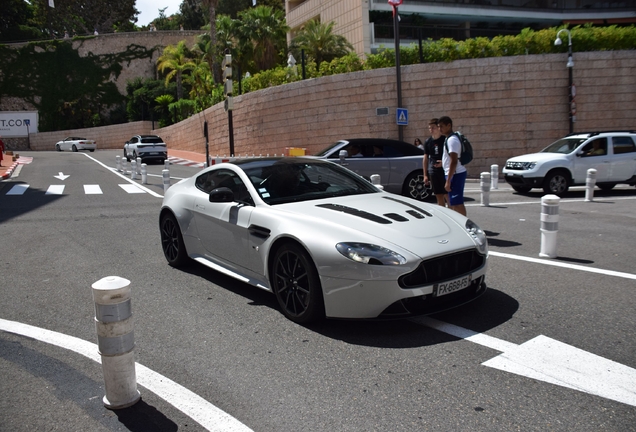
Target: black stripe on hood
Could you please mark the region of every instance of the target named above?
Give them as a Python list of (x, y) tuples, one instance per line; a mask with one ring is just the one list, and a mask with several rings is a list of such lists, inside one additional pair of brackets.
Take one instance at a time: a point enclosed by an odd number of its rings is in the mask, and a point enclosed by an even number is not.
[(322, 204), (316, 206), (318, 207), (338, 211), (372, 221), (382, 224), (390, 224), (393, 223), (389, 220), (373, 214), (364, 211), (341, 205), (333, 204)]

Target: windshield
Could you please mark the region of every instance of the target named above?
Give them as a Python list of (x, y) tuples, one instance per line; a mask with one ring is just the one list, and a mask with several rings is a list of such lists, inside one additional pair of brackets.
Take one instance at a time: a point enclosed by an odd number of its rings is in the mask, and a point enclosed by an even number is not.
[(555, 153), (568, 154), (574, 151), (580, 144), (584, 142), (587, 138), (564, 138), (555, 142), (541, 151), (547, 153)]
[(328, 146), (316, 154), (316, 156), (326, 156), (330, 154), (333, 150), (335, 147), (339, 146), (344, 142), (342, 141), (338, 141)]
[(298, 158), (291, 159), (269, 159), (246, 163), (241, 166), (262, 199), (268, 204), (272, 205), (341, 196), (372, 193), (378, 193), (377, 189), (366, 180), (335, 164), (323, 161)]

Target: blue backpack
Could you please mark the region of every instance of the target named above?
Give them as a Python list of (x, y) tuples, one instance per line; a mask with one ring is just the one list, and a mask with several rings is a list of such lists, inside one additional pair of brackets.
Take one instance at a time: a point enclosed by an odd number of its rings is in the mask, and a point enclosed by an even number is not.
[[(473, 149), (471, 144), (469, 140), (463, 135), (459, 132), (455, 132), (452, 134), (456, 136), (460, 140), (461, 146), (461, 153), (458, 159), (462, 165), (466, 165), (473, 160)], [(447, 142), (447, 137), (445, 144), (446, 152), (449, 153)]]

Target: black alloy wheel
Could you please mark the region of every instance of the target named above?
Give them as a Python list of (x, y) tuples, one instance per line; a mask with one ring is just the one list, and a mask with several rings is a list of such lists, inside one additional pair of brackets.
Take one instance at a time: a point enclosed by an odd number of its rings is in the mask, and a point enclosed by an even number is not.
[(415, 199), (419, 201), (423, 201), (432, 196), (431, 183), (427, 186), (424, 181), (424, 177), (423, 173), (414, 172), (409, 175), (405, 181), (403, 188), (402, 195)]
[(176, 267), (182, 266), (186, 261), (188, 257), (180, 228), (175, 218), (170, 212), (161, 217), (160, 225), (160, 229), (162, 248), (166, 259), (171, 266)]
[(271, 279), (271, 283), (279, 304), (284, 314), (292, 321), (303, 324), (311, 322), (324, 317), (324, 302), (320, 282), (317, 271), (311, 259), (305, 250), (297, 244), (291, 243), (286, 243), (277, 250), (273, 260)]

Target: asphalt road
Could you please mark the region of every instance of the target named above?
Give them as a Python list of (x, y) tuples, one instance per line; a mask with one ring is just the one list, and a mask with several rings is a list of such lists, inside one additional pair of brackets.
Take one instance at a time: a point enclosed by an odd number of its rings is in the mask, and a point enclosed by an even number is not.
[[(274, 296), (194, 264), (184, 271), (167, 266), (161, 250), (157, 218), (163, 191), (160, 165), (148, 165), (149, 183), (141, 193), (130, 193), (120, 186), (132, 182), (113, 172), (116, 150), (87, 153), (26, 152), (21, 155), (35, 158), (11, 179), (0, 183), (0, 294), (0, 319), (33, 326), (96, 343), (91, 284), (112, 274), (131, 280), (137, 362), (188, 389), (250, 429), (261, 432), (310, 431), (636, 431), (636, 330), (636, 274), (633, 257), (636, 187), (618, 187), (610, 192), (596, 191), (595, 202), (585, 203), (583, 189), (575, 189), (561, 200), (557, 259), (539, 259), (541, 192), (519, 196), (503, 183), (491, 195), (491, 207), (480, 206), (479, 182), (467, 185), (467, 214), (488, 233), (490, 247), (488, 293), (471, 304), (428, 318), (379, 322), (329, 320), (307, 327), (292, 323), (279, 312)], [(110, 411), (103, 407), (104, 387), (100, 364), (77, 353), (14, 333), (0, 330), (0, 430), (137, 431), (211, 430), (141, 385), (142, 401), (129, 409)], [(172, 165), (172, 181), (195, 174), (200, 168)], [(9, 194), (16, 184), (29, 184), (22, 195)], [(51, 185), (65, 186), (61, 195), (45, 194)], [(98, 185), (102, 194), (87, 194), (84, 185)]]

